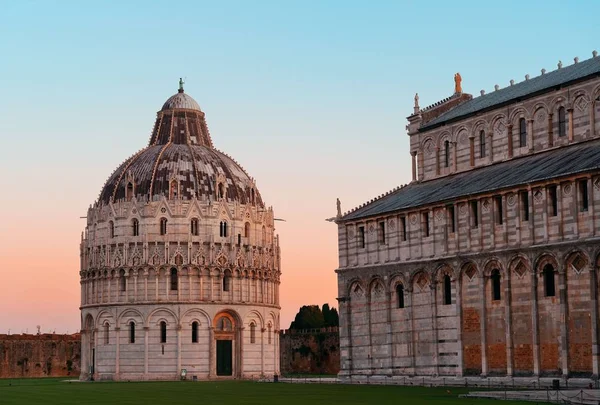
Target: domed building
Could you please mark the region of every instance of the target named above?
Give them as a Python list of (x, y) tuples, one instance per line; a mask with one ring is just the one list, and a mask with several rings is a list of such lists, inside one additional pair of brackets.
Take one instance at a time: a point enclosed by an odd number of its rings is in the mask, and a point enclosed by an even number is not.
[(278, 237), (274, 233), (274, 217), (272, 208), (265, 205), (253, 179), (235, 160), (214, 148), (204, 114), (195, 100), (185, 93), (181, 81), (179, 91), (166, 101), (157, 115), (148, 146), (129, 157), (111, 174), (96, 201), (88, 210), (86, 228), (81, 240), (81, 261), (82, 379), (111, 380), (174, 380), (183, 374), (190, 378), (250, 378), (279, 373), (279, 313), (280, 253)]

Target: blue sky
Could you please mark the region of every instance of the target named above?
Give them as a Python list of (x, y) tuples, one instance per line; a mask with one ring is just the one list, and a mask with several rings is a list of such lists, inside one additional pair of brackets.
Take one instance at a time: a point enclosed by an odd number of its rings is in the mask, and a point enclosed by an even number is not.
[[(156, 111), (176, 89), (179, 76), (186, 77), (186, 90), (204, 109), (215, 145), (237, 159), (256, 179), (263, 196), (287, 222), (279, 224), (284, 254), (282, 294), (285, 324), (301, 304), (311, 303), (283, 299), (297, 280), (310, 279), (325, 287), (304, 300), (335, 304), (337, 254), (335, 226), (322, 220), (335, 214), (335, 198), (340, 197), (344, 211), (410, 180), (410, 162), (404, 118), (412, 112), (413, 96), (418, 91), (422, 107), (449, 96), (454, 91), (453, 73), (461, 72), (464, 91), (478, 96), (479, 91), (540, 74), (540, 69), (554, 70), (559, 59), (568, 66), (576, 55), (585, 60), (599, 47), (597, 18), (600, 13), (599, 1), (407, 2), (400, 1), (244, 2), (180, 2), (119, 1), (89, 2), (0, 0), (0, 161), (2, 198), (0, 208), (9, 217), (0, 231), (0, 265), (9, 263), (36, 243), (48, 244), (48, 262), (26, 271), (54, 273), (68, 281), (55, 295), (74, 320), (48, 319), (48, 323), (72, 330), (78, 326), (78, 242), (87, 206), (94, 201), (107, 177), (125, 158), (146, 145)], [(37, 315), (34, 311), (10, 318), (0, 318), (0, 323), (33, 329)], [(36, 230), (31, 236), (14, 237), (25, 228)]]

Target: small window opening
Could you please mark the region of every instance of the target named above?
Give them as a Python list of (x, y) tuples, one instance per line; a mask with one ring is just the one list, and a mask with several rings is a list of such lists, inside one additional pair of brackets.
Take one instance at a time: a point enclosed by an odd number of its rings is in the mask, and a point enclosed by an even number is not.
[(161, 321), (160, 324), (160, 335), (161, 343), (166, 343), (167, 341), (167, 325), (165, 321)]
[(360, 226), (358, 229), (359, 245), (360, 248), (365, 248), (365, 230), (364, 226)]
[(252, 323), (250, 325), (250, 343), (254, 344), (255, 342), (256, 344), (256, 324)]
[(450, 205), (451, 206), (447, 206), (447, 212), (449, 224), (449, 232), (453, 234), (454, 233), (456, 232), (456, 222), (455, 211), (454, 206)]
[(135, 324), (132, 320), (129, 324), (129, 342), (133, 344), (134, 342), (135, 344)]
[(496, 208), (496, 222), (499, 226), (503, 224), (503, 211), (502, 196), (496, 196), (494, 197)]
[(558, 111), (558, 137), (562, 137), (566, 136), (566, 118), (565, 109), (564, 107), (560, 107)]
[(161, 218), (160, 223), (160, 235), (166, 235), (167, 233), (167, 219), (165, 218)]
[(245, 238), (249, 238), (250, 236), (250, 223), (248, 222), (246, 222), (244, 226), (244, 236)]
[(407, 228), (406, 217), (401, 217), (402, 236), (402, 240), (405, 241), (407, 241)]
[(135, 219), (135, 217), (132, 221), (132, 230), (133, 236), (139, 236), (139, 223), (138, 219)]
[(121, 269), (119, 273), (120, 289), (120, 291), (126, 291), (126, 286), (127, 286), (125, 274), (125, 271)]
[(478, 208), (478, 202), (476, 201), (472, 201), (470, 202), (471, 212), (471, 224), (472, 228), (478, 228), (479, 223)]
[(498, 269), (494, 269), (491, 274), (492, 286), (492, 300), (495, 301), (501, 300), (501, 277), (500, 273)]
[(197, 218), (193, 218), (190, 223), (190, 231), (192, 235), (197, 236), (198, 236), (199, 232), (199, 222)]
[(486, 144), (485, 133), (482, 129), (479, 134), (480, 148), (480, 158), (484, 158), (486, 155)]
[(224, 191), (224, 187), (223, 183), (219, 183), (218, 186), (218, 198), (220, 199), (224, 198), (225, 193)]
[(194, 321), (192, 324), (192, 343), (198, 343), (198, 322)]
[(272, 335), (271, 328), (272, 328), (270, 324), (268, 326), (268, 344), (272, 344)]
[(589, 207), (588, 185), (588, 183), (587, 179), (583, 179), (578, 182), (579, 187), (580, 207), (580, 211), (584, 212), (588, 211)]
[(423, 214), (422, 212), (422, 217), (423, 233), (425, 237), (429, 237), (430, 235), (430, 231), (429, 214), (428, 212), (424, 212)]
[(172, 291), (177, 290), (178, 290), (178, 272), (176, 268), (172, 268), (170, 271), (170, 288)]
[(113, 221), (109, 221), (109, 230), (110, 238), (114, 238), (115, 236), (115, 228), (114, 223)]
[(558, 214), (558, 204), (557, 191), (557, 187), (556, 185), (552, 185), (548, 187), (548, 192), (550, 200), (550, 206), (549, 208), (551, 217), (552, 216), (557, 216)]
[(543, 270), (543, 274), (545, 290), (545, 297), (555, 297), (555, 284), (554, 269), (551, 264), (547, 264)]
[(238, 234), (237, 237), (237, 245), (240, 246), (241, 246), (242, 240), (242, 236), (239, 232)]
[(527, 145), (527, 133), (526, 122), (525, 118), (520, 118), (519, 123), (519, 135), (520, 147), (523, 147)]
[(379, 223), (379, 240), (380, 244), (385, 245), (386, 243), (385, 224), (385, 223), (386, 222), (382, 221), (380, 222)]
[(266, 229), (264, 225), (262, 228), (262, 244), (263, 246), (266, 245)]
[(398, 284), (396, 287), (396, 288), (397, 308), (401, 309), (404, 308), (405, 305), (404, 300), (404, 289), (402, 284)]
[(134, 191), (133, 184), (130, 182), (128, 182), (126, 189), (126, 200), (130, 202), (133, 197)]
[(170, 184), (170, 199), (177, 199), (178, 197), (178, 183), (176, 180), (172, 180)]
[(444, 305), (451, 305), (452, 301), (451, 290), (451, 279), (449, 275), (445, 275), (444, 278)]
[(220, 237), (227, 237), (228, 235), (228, 229), (227, 222), (225, 221), (221, 221), (220, 224)]
[(229, 272), (226, 272), (223, 277), (223, 291), (228, 292), (230, 291), (231, 287), (231, 276)]
[(528, 221), (529, 219), (529, 195), (527, 191), (521, 191), (520, 194), (521, 200), (521, 204), (522, 220), (524, 221)]

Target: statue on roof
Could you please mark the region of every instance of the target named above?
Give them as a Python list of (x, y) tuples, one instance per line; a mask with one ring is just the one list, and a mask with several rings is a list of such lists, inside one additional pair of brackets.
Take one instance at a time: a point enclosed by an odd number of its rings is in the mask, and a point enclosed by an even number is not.
[(418, 93), (416, 93), (414, 99), (414, 113), (416, 114), (418, 113), (420, 109), (419, 104), (419, 97)]
[(461, 74), (457, 72), (454, 77), (455, 85), (455, 94), (462, 93), (462, 89), (461, 85), (462, 79)]
[(185, 83), (181, 77), (179, 80), (179, 92), (183, 92), (184, 91), (183, 86), (184, 82)]
[(341, 207), (341, 203), (339, 198), (336, 199), (337, 211), (337, 216), (338, 218), (342, 216)]

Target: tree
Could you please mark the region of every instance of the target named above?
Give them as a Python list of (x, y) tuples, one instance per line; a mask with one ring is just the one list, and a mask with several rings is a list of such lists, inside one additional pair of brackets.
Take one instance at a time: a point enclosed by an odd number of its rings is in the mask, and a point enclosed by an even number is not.
[(319, 328), (339, 325), (339, 318), (337, 310), (329, 307), (329, 304), (324, 304), (321, 310), (318, 305), (312, 305), (302, 306), (296, 315), (295, 320), (290, 324), (290, 329), (315, 329)]

